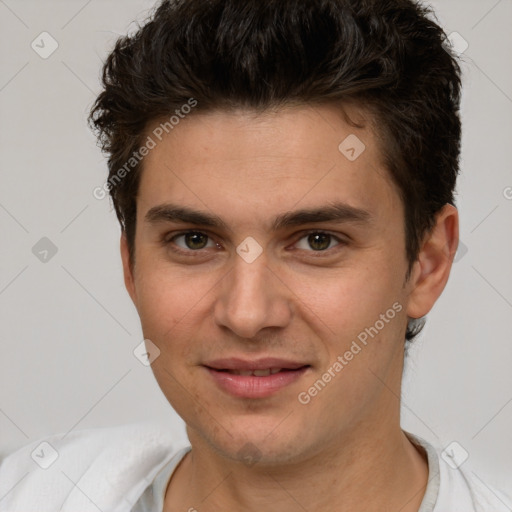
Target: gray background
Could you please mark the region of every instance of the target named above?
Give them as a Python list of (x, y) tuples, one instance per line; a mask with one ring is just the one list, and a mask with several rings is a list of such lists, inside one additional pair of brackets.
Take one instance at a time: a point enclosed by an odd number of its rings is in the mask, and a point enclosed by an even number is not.
[[(91, 192), (106, 179), (106, 163), (86, 125), (87, 112), (99, 89), (99, 67), (118, 35), (134, 30), (133, 19), (143, 20), (153, 2), (140, 0), (80, 1), (0, 0), (0, 186), (0, 456), (43, 436), (79, 429), (114, 425), (151, 418), (163, 419), (183, 439), (184, 427), (163, 396), (150, 371), (135, 358), (132, 351), (143, 340), (137, 315), (123, 284), (119, 247), (119, 229), (109, 199), (96, 200)], [(504, 486), (510, 479), (512, 452), (512, 334), (512, 187), (512, 70), (509, 62), (512, 49), (512, 0), (448, 0), (432, 2), (447, 33), (458, 32), (470, 46), (464, 51), (463, 150), (457, 200), (461, 216), (461, 249), (445, 292), (429, 316), (427, 326), (408, 357), (403, 394), (403, 427), (443, 447), (455, 440), (462, 445), (487, 482)], [(48, 59), (41, 58), (30, 45), (46, 30), (60, 45)], [(46, 263), (34, 255), (33, 248), (45, 236), (58, 248), (56, 254), (48, 253)]]

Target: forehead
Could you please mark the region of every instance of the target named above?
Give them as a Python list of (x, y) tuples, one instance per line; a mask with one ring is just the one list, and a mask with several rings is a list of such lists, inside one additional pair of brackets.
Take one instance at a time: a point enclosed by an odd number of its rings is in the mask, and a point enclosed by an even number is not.
[[(146, 135), (154, 140), (155, 146), (144, 159), (138, 197), (140, 215), (144, 215), (150, 209), (167, 202), (212, 210), (219, 216), (242, 222), (250, 217), (264, 219), (266, 213), (291, 211), (295, 205), (314, 208), (329, 202), (342, 202), (354, 207), (368, 210), (376, 216), (396, 206), (398, 195), (382, 162), (381, 152), (367, 116), (353, 107), (346, 107), (343, 112), (333, 106), (303, 107), (285, 109), (261, 114), (250, 111), (196, 113), (185, 118), (175, 125), (165, 124), (165, 119), (152, 124)], [(347, 121), (347, 115), (356, 124)]]

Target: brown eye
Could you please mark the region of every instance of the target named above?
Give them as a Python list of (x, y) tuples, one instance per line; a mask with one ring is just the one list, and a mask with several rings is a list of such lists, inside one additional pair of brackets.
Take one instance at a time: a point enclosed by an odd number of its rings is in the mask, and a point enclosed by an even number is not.
[(322, 251), (328, 249), (331, 241), (331, 236), (327, 234), (321, 233), (316, 234), (312, 234), (308, 236), (308, 243), (311, 248), (316, 251)]
[(201, 249), (205, 247), (208, 241), (208, 237), (201, 233), (189, 233), (185, 235), (185, 242), (188, 248), (193, 249)]
[(182, 233), (172, 237), (170, 241), (183, 250), (196, 251), (210, 247), (216, 245), (210, 240), (209, 236), (201, 232), (190, 231), (190, 232)]
[(302, 250), (308, 251), (321, 252), (325, 252), (335, 246), (340, 245), (341, 241), (334, 236), (328, 233), (320, 232), (312, 232), (304, 236), (297, 242), (296, 247)]
[(339, 249), (343, 249), (348, 243), (343, 235), (340, 237), (324, 231), (311, 231), (309, 232), (303, 233), (302, 237), (297, 240), (294, 245), (296, 249), (299, 249), (304, 252), (315, 253), (319, 256), (323, 255), (324, 252), (326, 256), (331, 255)]

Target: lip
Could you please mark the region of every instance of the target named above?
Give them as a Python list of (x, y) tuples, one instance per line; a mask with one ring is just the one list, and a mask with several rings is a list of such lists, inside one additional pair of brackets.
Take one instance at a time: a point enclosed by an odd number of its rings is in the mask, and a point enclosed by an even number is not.
[(272, 358), (268, 357), (250, 361), (238, 358), (227, 358), (214, 360), (204, 364), (204, 366), (217, 370), (263, 370), (269, 368), (281, 368), (291, 370), (295, 370), (304, 366), (308, 366), (308, 363), (301, 362), (277, 358)]
[[(267, 358), (250, 361), (233, 358), (212, 361), (204, 365), (213, 380), (220, 389), (234, 397), (250, 399), (266, 398), (276, 394), (283, 389), (297, 381), (310, 369), (310, 365), (294, 361), (275, 358)], [(226, 370), (244, 371), (269, 369), (270, 368), (281, 368), (280, 372), (266, 376), (238, 375), (230, 373)]]

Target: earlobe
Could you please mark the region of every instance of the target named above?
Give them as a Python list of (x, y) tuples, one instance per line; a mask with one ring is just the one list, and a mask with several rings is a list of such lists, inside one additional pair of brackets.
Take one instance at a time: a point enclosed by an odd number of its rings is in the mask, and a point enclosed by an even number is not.
[(421, 318), (429, 312), (443, 291), (448, 280), (458, 243), (459, 230), (458, 211), (453, 205), (446, 204), (436, 216), (436, 223), (433, 228), (425, 237), (411, 276), (411, 289), (407, 311), (408, 316), (412, 318)]
[(134, 282), (133, 269), (131, 263), (130, 254), (128, 244), (124, 231), (121, 235), (120, 244), (120, 249), (123, 268), (124, 281), (126, 289), (136, 307), (137, 307), (137, 304), (135, 286)]

